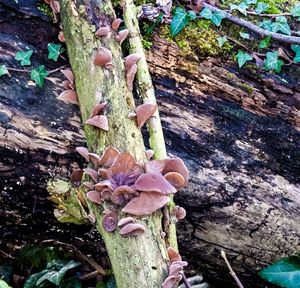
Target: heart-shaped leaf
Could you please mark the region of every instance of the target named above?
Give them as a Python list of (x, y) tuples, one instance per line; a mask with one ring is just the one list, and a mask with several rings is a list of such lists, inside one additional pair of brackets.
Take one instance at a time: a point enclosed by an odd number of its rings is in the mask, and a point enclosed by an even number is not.
[(293, 60), (294, 63), (300, 63), (300, 45), (291, 45), (291, 48), (296, 54)]
[(247, 9), (250, 7), (244, 2), (241, 3), (237, 5), (238, 4), (230, 4), (230, 10), (232, 11), (237, 10), (241, 13), (245, 15), (247, 15)]
[(279, 73), (281, 70), (282, 65), (284, 64), (283, 60), (279, 59), (279, 54), (276, 50), (275, 52), (267, 52), (266, 57), (264, 64), (265, 69), (268, 70), (274, 70), (274, 71)]
[(36, 83), (38, 87), (42, 88), (44, 85), (44, 79), (48, 76), (48, 72), (45, 69), (44, 65), (41, 65), (37, 68), (32, 70), (31, 73), (31, 79)]
[(6, 65), (0, 65), (0, 77), (9, 73), (8, 72)]
[(300, 288), (300, 258), (296, 256), (289, 256), (291, 257), (284, 258), (265, 268), (259, 272), (259, 276), (268, 281), (281, 287), (288, 288)]
[(268, 10), (269, 9), (269, 5), (266, 3), (262, 2), (258, 2), (256, 8), (255, 7), (255, 12), (258, 14), (260, 14)]
[(31, 65), (31, 63), (30, 59), (33, 53), (33, 50), (28, 50), (26, 51), (20, 51), (16, 53), (15, 58), (18, 61), (20, 61), (20, 64), (23, 66)]
[(208, 20), (211, 20), (212, 18), (212, 14), (213, 14), (211, 9), (205, 7), (200, 13), (199, 15), (204, 18)]
[(188, 24), (189, 20), (187, 16), (187, 13), (185, 9), (181, 7), (176, 7), (174, 11), (173, 17), (171, 23), (171, 36), (174, 37), (181, 31), (182, 31), (187, 24)]
[(276, 17), (276, 22), (273, 22), (271, 25), (272, 32), (280, 32), (287, 35), (291, 35), (291, 30), (289, 25), (287, 21), (287, 18), (283, 16), (278, 16), (280, 17)]
[(59, 44), (49, 43), (47, 47), (48, 49), (48, 59), (53, 59), (51, 60), (57, 61), (58, 58), (61, 53), (64, 52), (64, 49), (63, 49), (61, 44)]
[(263, 21), (258, 24), (259, 26), (260, 27), (268, 31), (272, 31), (272, 21), (270, 20), (265, 20)]
[(213, 23), (217, 26), (220, 26), (221, 23), (224, 18), (226, 18), (226, 14), (222, 11), (215, 11), (213, 14), (211, 19), (212, 23)]
[(293, 17), (300, 17), (300, 3), (298, 3), (294, 5), (291, 10), (291, 13)]
[(249, 54), (248, 53), (241, 50), (238, 50), (238, 52), (236, 56), (236, 57), (238, 64), (239, 68), (240, 68), (247, 62), (253, 60), (253, 57)]
[(223, 37), (218, 37), (217, 39), (219, 47), (221, 47), (225, 44), (224, 43), (228, 41), (226, 36), (221, 36)]
[(270, 42), (271, 38), (271, 36), (269, 36), (265, 38), (260, 41), (259, 48), (262, 49), (269, 47)]

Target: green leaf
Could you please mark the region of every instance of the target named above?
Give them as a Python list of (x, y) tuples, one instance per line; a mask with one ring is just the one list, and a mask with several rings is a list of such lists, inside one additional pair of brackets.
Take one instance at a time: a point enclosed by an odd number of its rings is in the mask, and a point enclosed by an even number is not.
[(64, 49), (63, 49), (61, 44), (59, 44), (49, 43), (47, 47), (48, 49), (48, 59), (53, 59), (51, 60), (57, 61), (58, 58), (61, 53), (64, 52)]
[(296, 54), (293, 60), (294, 63), (300, 63), (300, 45), (291, 45), (291, 48)]
[(4, 280), (0, 279), (0, 288), (10, 288), (12, 287), (8, 285)]
[(31, 63), (30, 59), (33, 53), (33, 50), (28, 50), (26, 51), (20, 51), (16, 53), (15, 58), (18, 61), (22, 61), (19, 63), (23, 66), (31, 65)]
[(195, 20), (197, 17), (196, 13), (193, 11), (188, 11), (187, 14), (188, 19), (191, 20)]
[(67, 271), (81, 265), (81, 263), (80, 262), (76, 262), (72, 260), (71, 260), (63, 267), (58, 271), (50, 271), (45, 274), (35, 282), (37, 286), (40, 285), (42, 282), (47, 281), (48, 281), (58, 286), (59, 286), (63, 278)]
[(260, 49), (263, 49), (269, 47), (270, 42), (271, 38), (271, 36), (267, 36), (267, 37), (261, 40), (259, 46)]
[(106, 284), (103, 282), (98, 282), (95, 288), (106, 288)]
[(264, 64), (265, 69), (268, 70), (274, 70), (274, 71), (279, 73), (281, 70), (281, 68), (284, 63), (281, 59), (278, 58), (279, 55), (277, 51), (273, 52), (267, 52), (266, 57)]
[(288, 288), (300, 288), (300, 258), (297, 256), (289, 256), (291, 257), (284, 258), (265, 268), (259, 272), (259, 276), (268, 281), (281, 287)]
[(78, 278), (74, 277), (70, 277), (72, 278), (64, 279), (62, 280), (59, 286), (61, 288), (81, 288), (82, 286), (81, 282)]
[(247, 5), (256, 4), (257, 2), (257, 0), (244, 0), (244, 1)]
[(280, 32), (287, 35), (291, 35), (291, 31), (290, 27), (288, 23), (281, 22), (275, 21), (277, 22), (273, 22), (271, 25), (272, 32)]
[(232, 11), (237, 10), (241, 13), (245, 15), (247, 15), (247, 9), (250, 7), (244, 2), (241, 3), (237, 5), (235, 4), (230, 4), (230, 10)]
[(220, 26), (221, 23), (224, 18), (226, 18), (226, 14), (224, 12), (220, 11), (215, 11), (217, 12), (214, 12), (211, 19), (212, 23), (216, 25), (216, 26)]
[(188, 24), (189, 20), (188, 16), (187, 18), (187, 13), (185, 9), (181, 7), (176, 7), (174, 11), (173, 17), (171, 23), (171, 37), (175, 37), (179, 32), (183, 30), (186, 25)]
[(293, 17), (300, 17), (300, 3), (298, 3), (294, 5), (291, 10), (291, 13)]
[(239, 32), (240, 36), (245, 39), (250, 39), (250, 37), (249, 33), (243, 32)]
[(37, 273), (30, 275), (26, 280), (24, 284), (24, 287), (22, 288), (36, 288), (37, 285), (36, 284), (37, 280), (43, 276), (51, 270), (46, 269), (44, 270), (43, 270)]
[(221, 47), (225, 44), (224, 43), (228, 41), (226, 36), (222, 36), (221, 38), (221, 36), (217, 38), (217, 40), (219, 47)]
[(212, 18), (212, 14), (213, 16), (212, 10), (208, 8), (204, 8), (200, 13), (199, 15), (204, 18), (208, 20), (211, 20)]
[(259, 26), (260, 27), (268, 31), (272, 31), (272, 21), (270, 20), (265, 20), (263, 21), (258, 24)]
[(258, 14), (260, 14), (268, 10), (270, 6), (266, 3), (262, 2), (258, 2), (256, 8), (255, 7), (255, 12)]
[(238, 64), (239, 68), (240, 68), (247, 62), (253, 60), (253, 57), (249, 54), (248, 53), (241, 50), (238, 50), (238, 52), (236, 56), (236, 57)]
[(36, 83), (38, 87), (43, 88), (44, 84), (44, 79), (48, 76), (48, 72), (45, 69), (44, 65), (41, 65), (37, 68), (32, 70), (31, 73), (31, 80), (32, 80)]
[(0, 77), (9, 73), (8, 72), (6, 65), (0, 65)]

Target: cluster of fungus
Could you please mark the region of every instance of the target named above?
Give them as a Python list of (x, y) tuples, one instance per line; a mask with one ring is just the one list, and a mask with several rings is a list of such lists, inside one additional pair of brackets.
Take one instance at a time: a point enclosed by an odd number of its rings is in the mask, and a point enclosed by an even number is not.
[(58, 18), (57, 14), (61, 13), (60, 12), (60, 6), (59, 1), (55, 0), (44, 0), (45, 3), (48, 4), (53, 13), (53, 22), (56, 23), (58, 22)]
[(74, 76), (71, 70), (69, 69), (63, 69), (65, 70), (60, 70), (64, 75), (67, 79), (62, 82), (62, 87), (63, 85), (64, 89), (58, 97), (58, 99), (68, 103), (77, 104), (78, 104), (77, 95), (75, 88), (74, 80)]
[[(94, 153), (90, 153), (87, 148), (81, 146), (75, 149), (88, 161), (93, 165), (93, 168), (78, 169), (73, 171), (71, 178), (72, 184), (77, 185), (80, 181), (83, 173), (90, 176), (90, 181), (82, 183), (87, 189), (86, 197), (91, 201), (99, 205), (104, 203), (110, 207), (110, 211), (105, 211), (105, 215), (103, 219), (103, 228), (108, 232), (113, 232), (118, 226), (121, 227), (120, 233), (122, 236), (137, 235), (141, 234), (146, 230), (143, 226), (135, 222), (133, 218), (129, 217), (118, 221), (118, 211), (135, 216), (142, 216), (151, 214), (165, 206), (170, 200), (169, 195), (175, 193), (187, 184), (189, 173), (183, 161), (179, 158), (170, 158), (163, 160), (151, 160), (143, 164), (138, 163), (131, 154), (125, 152), (121, 153), (116, 149), (109, 146), (101, 156)], [(175, 217), (179, 214), (178, 219), (182, 219), (182, 208), (178, 209), (181, 213), (174, 213)]]
[[(115, 36), (115, 40), (121, 44), (127, 37), (129, 33), (129, 29), (125, 29), (118, 31), (120, 25), (123, 21), (118, 18), (112, 22), (110, 27), (107, 25), (101, 26), (95, 33), (95, 37), (109, 37), (113, 33)], [(131, 91), (133, 90), (133, 82), (135, 75), (137, 71), (137, 66), (136, 64), (140, 57), (138, 54), (131, 54), (125, 58), (125, 68), (127, 84), (128, 89)], [(104, 47), (99, 47), (94, 55), (94, 64), (101, 67), (109, 70), (113, 68), (112, 59), (112, 54), (110, 50)]]

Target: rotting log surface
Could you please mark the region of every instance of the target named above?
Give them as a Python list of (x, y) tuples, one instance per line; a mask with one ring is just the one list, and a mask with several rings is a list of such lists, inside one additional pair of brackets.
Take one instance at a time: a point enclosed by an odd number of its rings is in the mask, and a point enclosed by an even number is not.
[[(180, 57), (176, 46), (167, 44), (162, 40), (156, 39), (153, 51), (148, 53), (148, 60), (151, 68), (162, 118), (169, 153), (183, 158), (191, 171), (192, 177), (188, 188), (178, 194), (175, 201), (187, 209), (188, 217), (178, 225), (179, 245), (184, 258), (189, 261), (191, 275), (196, 271), (203, 271), (205, 276), (214, 281), (225, 279), (218, 287), (233, 287), (227, 269), (219, 256), (221, 248), (225, 249), (233, 267), (246, 287), (265, 287), (256, 275), (256, 270), (282, 256), (299, 251), (300, 219), (299, 181), (300, 155), (299, 111), (300, 103), (299, 79), (286, 75), (291, 84), (286, 84), (278, 78), (268, 75), (261, 79), (247, 70), (236, 71), (232, 66), (214, 59), (201, 60), (198, 64), (195, 59), (188, 60)], [(84, 164), (73, 148), (83, 144), (84, 140), (77, 107), (59, 102), (55, 98), (61, 90), (60, 84), (64, 78), (59, 73), (53, 74), (42, 90), (27, 85), (28, 74), (11, 72), (11, 77), (0, 77), (0, 134), (0, 168), (1, 216), (0, 221), (1, 249), (7, 251), (7, 243), (21, 244), (39, 239), (53, 238), (71, 243), (101, 261), (95, 254), (104, 255), (96, 232), (89, 233), (91, 227), (58, 224), (54, 217), (52, 204), (46, 199), (46, 181), (59, 175), (68, 176), (72, 167)], [(18, 67), (9, 51), (30, 44), (40, 51), (35, 64), (44, 64), (47, 56), (45, 43), (55, 41), (57, 30), (50, 24), (35, 18), (24, 19), (20, 13), (10, 18), (9, 9), (1, 7), (1, 19), (7, 19), (0, 26), (1, 33), (17, 35), (18, 28), (33, 25), (39, 29), (32, 35), (30, 29), (19, 34), (18, 45), (2, 34), (0, 38), (1, 61), (10, 61), (10, 66)], [(61, 59), (59, 63), (45, 62), (52, 69), (65, 64)]]

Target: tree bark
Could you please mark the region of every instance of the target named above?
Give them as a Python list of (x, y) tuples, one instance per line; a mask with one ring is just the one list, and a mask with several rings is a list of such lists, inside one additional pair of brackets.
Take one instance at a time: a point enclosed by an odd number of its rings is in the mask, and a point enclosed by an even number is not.
[[(153, 50), (149, 51), (147, 57), (154, 82), (169, 154), (182, 157), (192, 173), (190, 185), (175, 198), (176, 203), (186, 208), (188, 215), (178, 226), (179, 246), (184, 259), (189, 261), (189, 271), (191, 275), (199, 271), (218, 287), (232, 287), (232, 282), (219, 250), (224, 249), (236, 273), (246, 287), (267, 287), (255, 274), (259, 269), (281, 257), (299, 251), (300, 236), (299, 217), (300, 200), (299, 177), (300, 158), (299, 154), (300, 136), (299, 109), (300, 105), (299, 77), (291, 72), (281, 76), (289, 80), (289, 84), (274, 75), (267, 74), (260, 78), (257, 73), (242, 69), (238, 72), (232, 62), (224, 63), (215, 59), (183, 58), (178, 47), (156, 37)], [(83, 146), (84, 139), (77, 106), (65, 104), (55, 99), (60, 90), (61, 74), (57, 72), (48, 78), (45, 89), (41, 90), (27, 84), (28, 77), (27, 73), (11, 73), (11, 77), (0, 77), (0, 96), (1, 110), (0, 167), (1, 217), (0, 223), (1, 249), (7, 249), (7, 243), (22, 244), (39, 239), (53, 238), (71, 242), (90, 253), (104, 255), (96, 233), (89, 234), (91, 228), (57, 223), (54, 217), (52, 204), (47, 200), (46, 181), (62, 175), (68, 178), (72, 168), (84, 163), (74, 150), (75, 146)], [(28, 45), (28, 35), (24, 30), (15, 41), (5, 41), (0, 37), (2, 51), (15, 51), (22, 44)], [(49, 41), (53, 40), (57, 32), (51, 28), (43, 37), (40, 29), (35, 32)], [(38, 19), (25, 19), (27, 24), (44, 27), (52, 25), (43, 22), (38, 24)], [(1, 60), (6, 62), (14, 57), (8, 53), (1, 53)], [(40, 47), (36, 38), (29, 43), (46, 52), (46, 47)], [(21, 23), (13, 17), (14, 30)], [(8, 24), (3, 24), (0, 29), (3, 34)], [(66, 63), (60, 61), (56, 67)], [(36, 63), (43, 60), (35, 59)]]

